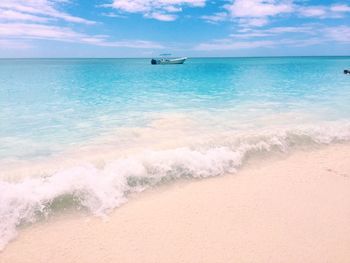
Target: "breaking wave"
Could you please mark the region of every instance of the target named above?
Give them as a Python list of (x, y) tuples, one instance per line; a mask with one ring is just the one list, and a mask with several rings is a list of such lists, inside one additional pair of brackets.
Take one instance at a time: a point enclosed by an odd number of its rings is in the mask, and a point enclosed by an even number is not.
[(95, 215), (104, 215), (126, 202), (129, 194), (142, 191), (150, 187), (181, 178), (204, 178), (236, 172), (246, 159), (257, 154), (280, 151), (285, 152), (297, 146), (314, 144), (316, 145), (347, 141), (350, 140), (350, 124), (337, 124), (337, 125), (314, 128), (286, 130), (272, 133), (267, 132), (257, 135), (247, 134), (233, 140), (224, 140), (216, 145), (192, 147), (184, 147), (165, 150), (145, 151), (131, 156), (110, 161), (100, 168), (88, 163), (58, 171), (50, 176), (31, 178), (25, 178), (18, 182), (0, 181), (0, 250), (10, 241), (16, 237), (17, 232), (16, 228), (21, 224), (34, 222), (40, 218), (49, 215), (60, 206), (72, 206), (78, 209), (85, 209)]

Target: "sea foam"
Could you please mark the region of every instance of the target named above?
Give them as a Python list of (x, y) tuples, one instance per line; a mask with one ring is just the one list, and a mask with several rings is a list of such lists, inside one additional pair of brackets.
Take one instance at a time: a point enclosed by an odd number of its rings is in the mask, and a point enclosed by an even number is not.
[(215, 144), (211, 143), (206, 146), (190, 147), (182, 147), (160, 150), (146, 150), (126, 157), (108, 161), (102, 168), (87, 162), (75, 166), (62, 169), (50, 175), (38, 177), (27, 177), (16, 182), (0, 181), (0, 249), (4, 248), (9, 241), (16, 237), (17, 233), (16, 227), (24, 223), (32, 223), (43, 217), (50, 215), (55, 208), (56, 203), (66, 200), (66, 205), (72, 205), (77, 209), (82, 208), (97, 216), (103, 216), (126, 202), (129, 194), (142, 191), (150, 187), (182, 178), (203, 178), (237, 172), (246, 158), (261, 152), (287, 151), (295, 146), (313, 144), (317, 145), (350, 140), (350, 123), (338, 123), (337, 124), (260, 132), (259, 134), (247, 133), (230, 140), (224, 139)]

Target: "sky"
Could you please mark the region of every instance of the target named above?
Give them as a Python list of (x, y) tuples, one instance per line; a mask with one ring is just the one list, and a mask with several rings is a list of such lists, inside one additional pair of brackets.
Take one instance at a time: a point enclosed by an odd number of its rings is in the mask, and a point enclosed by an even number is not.
[(350, 0), (147, 0), (0, 0), (0, 57), (154, 57), (161, 53), (170, 53), (176, 56), (202, 57), (223, 56), (281, 56), (350, 55)]

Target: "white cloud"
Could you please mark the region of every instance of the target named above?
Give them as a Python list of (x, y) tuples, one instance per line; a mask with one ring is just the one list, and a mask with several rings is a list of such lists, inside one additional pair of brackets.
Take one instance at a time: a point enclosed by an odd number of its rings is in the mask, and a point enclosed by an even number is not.
[(298, 34), (305, 34), (312, 35), (316, 33), (315, 29), (311, 26), (296, 26), (294, 27), (274, 27), (266, 29), (252, 29), (240, 30), (240, 32), (236, 33), (230, 35), (230, 37), (241, 39), (248, 39), (255, 38), (268, 37), (280, 35), (285, 34), (289, 34), (293, 33)]
[(68, 1), (62, 0), (0, 0), (0, 21), (7, 20), (12, 20), (14, 21), (23, 20), (35, 22), (45, 22), (49, 19), (56, 19), (63, 20), (69, 22), (76, 23), (89, 24), (93, 24), (96, 22), (79, 17), (71, 15), (65, 12), (59, 10), (57, 7), (58, 4), (66, 3)]
[(11, 21), (15, 20), (18, 21), (23, 21), (42, 22), (47, 22), (48, 20), (48, 18), (36, 16), (34, 15), (24, 13), (11, 10), (8, 10), (0, 9), (0, 20)]
[(228, 10), (232, 17), (263, 17), (274, 16), (285, 13), (291, 13), (294, 9), (291, 1), (281, 0), (236, 0), (229, 4), (224, 7)]
[(144, 17), (156, 19), (162, 21), (173, 21), (178, 17), (172, 13), (177, 13), (182, 11), (182, 7), (188, 6), (189, 7), (204, 7), (206, 0), (113, 0), (112, 4), (106, 4), (102, 6), (106, 7), (110, 7), (127, 13), (141, 13)]
[(350, 6), (346, 5), (342, 5), (338, 4), (339, 5), (334, 5), (330, 7), (331, 11), (336, 12), (350, 12)]
[(325, 33), (329, 39), (335, 41), (345, 43), (350, 43), (350, 26), (346, 26), (342, 25), (344, 26), (330, 27), (328, 27), (324, 29)]
[(350, 6), (343, 4), (337, 4), (326, 6), (327, 5), (309, 6), (300, 2), (297, 5), (297, 1), (289, 0), (231, 0), (222, 6), (223, 12), (219, 12), (212, 15), (202, 16), (202, 18), (208, 22), (215, 23), (227, 20), (232, 20), (242, 27), (262, 27), (268, 25), (271, 19), (277, 17), (284, 15), (305, 17), (312, 18), (343, 18), (347, 12), (350, 12)]
[(152, 13), (144, 15), (146, 16), (144, 17), (151, 18), (161, 21), (172, 21), (176, 20), (177, 16), (173, 14), (166, 14), (154, 12)]
[(181, 12), (182, 10), (182, 8), (181, 7), (171, 6), (165, 6), (163, 9), (168, 12)]
[(115, 47), (122, 47), (146, 49), (155, 49), (164, 48), (159, 44), (151, 41), (139, 40), (126, 40), (116, 41), (110, 40), (108, 36), (102, 35), (91, 35), (78, 32), (67, 26), (58, 26), (54, 24), (59, 20), (74, 23), (78, 23), (88, 25), (96, 23), (80, 17), (73, 16), (65, 12), (59, 10), (58, 5), (68, 3), (68, 0), (0, 0), (0, 37), (1, 41), (0, 46), (2, 49), (7, 48), (29, 48), (25, 41), (32, 39), (51, 40), (65, 42), (79, 43), (98, 46)]
[[(350, 43), (350, 26), (340, 25), (342, 26), (324, 27), (317, 25), (304, 25), (306, 26), (292, 27), (277, 27), (261, 30), (243, 29), (241, 32), (229, 35), (232, 38), (217, 39), (197, 45), (194, 50), (206, 51), (227, 50), (251, 49), (258, 48), (266, 48), (286, 46), (300, 47), (317, 45), (325, 43), (335, 43), (346, 44)], [(297, 33), (291, 37), (290, 33)]]
[(226, 12), (219, 12), (221, 13), (216, 13), (212, 15), (207, 15), (200, 17), (204, 20), (211, 23), (215, 23), (227, 20), (229, 16), (228, 15)]
[(221, 40), (215, 40), (211, 42), (206, 43), (202, 43), (196, 46), (194, 49), (200, 51), (206, 51), (225, 50), (249, 49), (263, 47), (270, 47), (275, 45), (276, 44), (272, 41), (268, 40), (254, 41), (234, 41), (231, 39), (225, 39)]
[(15, 40), (0, 39), (0, 49), (26, 49), (31, 48), (31, 46), (24, 42), (19, 41)]
[(162, 49), (165, 47), (164, 46), (158, 43), (151, 41), (139, 40), (135, 40), (115, 41), (109, 41), (103, 40), (105, 41), (101, 41), (98, 45), (100, 46), (111, 47), (122, 47), (126, 48), (145, 49)]
[(302, 16), (308, 17), (323, 18), (340, 18), (344, 17), (345, 13), (350, 12), (350, 6), (346, 5), (336, 4), (338, 5), (325, 6), (319, 5), (321, 6), (299, 6), (298, 9), (298, 13)]
[(321, 6), (317, 7), (300, 7), (298, 12), (299, 12), (300, 15), (307, 17), (324, 17), (327, 13), (327, 9), (324, 7)]
[(113, 18), (126, 18), (126, 16), (110, 12), (106, 12), (108, 13), (103, 13), (100, 15)]
[(69, 28), (53, 26), (40, 24), (18, 23), (0, 23), (0, 36), (3, 37), (29, 38), (59, 40), (73, 41), (79, 38), (80, 36), (79, 34), (73, 31)]
[(231, 39), (227, 39), (224, 41), (220, 40), (216, 40), (208, 43), (203, 43), (198, 45), (193, 49), (200, 51), (206, 51), (229, 50), (236, 50), (249, 49), (264, 48), (287, 47), (293, 46), (294, 47), (302, 47), (315, 45), (323, 43), (325, 40), (320, 39), (316, 38), (312, 38), (310, 39), (286, 39), (266, 40), (244, 41), (236, 41)]
[(261, 18), (241, 18), (238, 20), (240, 25), (246, 27), (261, 27), (266, 25), (270, 22), (269, 21), (267, 18), (263, 18), (259, 17)]
[(232, 0), (221, 7), (226, 11), (224, 12), (219, 12), (213, 15), (201, 17), (208, 22), (214, 22), (214, 23), (226, 20), (232, 20), (237, 22), (240, 26), (249, 27), (259, 27), (267, 25), (269, 22), (269, 17), (290, 13), (294, 11), (294, 5), (292, 4), (292, 0)]
[(40, 24), (20, 23), (0, 23), (0, 38), (6, 39), (9, 47), (11, 47), (12, 42), (19, 39), (25, 40), (28, 39), (35, 39), (50, 40), (66, 42), (89, 44), (92, 45), (110, 47), (125, 47), (129, 48), (152, 49), (160, 49), (164, 47), (157, 43), (151, 41), (137, 40), (132, 40), (112, 41), (108, 39), (108, 36), (102, 35), (89, 35), (80, 33), (73, 30), (67, 27), (61, 27), (49, 25)]

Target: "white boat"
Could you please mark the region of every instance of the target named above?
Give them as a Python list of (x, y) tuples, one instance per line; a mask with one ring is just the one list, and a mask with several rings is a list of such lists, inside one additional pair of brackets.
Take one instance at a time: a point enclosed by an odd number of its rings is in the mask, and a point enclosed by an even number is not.
[[(187, 57), (175, 58), (169, 58), (165, 57), (167, 58), (152, 59), (151, 62), (151, 64), (156, 65), (176, 64), (183, 64), (187, 59)], [(169, 54), (163, 54), (159, 56), (167, 56), (171, 54)]]

